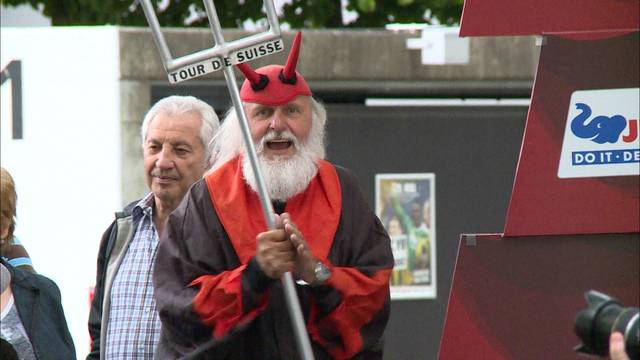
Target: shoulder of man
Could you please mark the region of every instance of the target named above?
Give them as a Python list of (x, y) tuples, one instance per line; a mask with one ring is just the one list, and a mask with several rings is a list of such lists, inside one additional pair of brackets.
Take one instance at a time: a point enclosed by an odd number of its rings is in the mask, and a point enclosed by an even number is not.
[(114, 231), (117, 231), (118, 224), (118, 220), (123, 219), (132, 215), (132, 212), (135, 205), (141, 200), (139, 199), (132, 202), (127, 205), (120, 211), (115, 212), (115, 215), (113, 220), (109, 226), (105, 231), (102, 237), (101, 246), (99, 247), (103, 248), (107, 246), (106, 242), (110, 242), (110, 238), (114, 235)]
[(349, 183), (349, 185), (359, 184), (358, 183), (357, 178), (352, 170), (349, 169), (340, 165), (327, 161), (330, 164), (335, 168), (337, 174), (339, 179), (342, 184)]
[(141, 200), (142, 199), (138, 199), (131, 202), (122, 209), (124, 210), (116, 212), (116, 219), (123, 218), (131, 215), (134, 208)]
[(99, 264), (101, 258), (107, 257), (110, 253), (117, 234), (118, 228), (118, 220), (126, 218), (131, 217), (133, 209), (140, 200), (140, 198), (126, 205), (121, 211), (116, 212), (113, 220), (109, 226), (105, 231), (102, 236), (99, 248), (98, 258)]
[(206, 201), (210, 199), (209, 187), (208, 187), (206, 178), (206, 174), (205, 177), (199, 179), (192, 184), (185, 195), (182, 199), (180, 205), (177, 207), (182, 207), (186, 206), (189, 202), (194, 201), (198, 203), (204, 200)]

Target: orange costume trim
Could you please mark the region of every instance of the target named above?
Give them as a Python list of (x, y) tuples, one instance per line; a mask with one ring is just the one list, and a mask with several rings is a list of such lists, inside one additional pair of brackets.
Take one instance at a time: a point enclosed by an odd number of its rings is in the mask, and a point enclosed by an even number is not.
[[(318, 174), (310, 183), (304, 192), (293, 197), (287, 201), (285, 208), (304, 236), (314, 256), (331, 268), (332, 275), (325, 285), (340, 293), (341, 303), (326, 316), (319, 318), (318, 300), (312, 299), (307, 326), (312, 339), (326, 349), (334, 358), (341, 359), (349, 358), (361, 351), (363, 343), (360, 331), (384, 305), (387, 300), (390, 269), (381, 270), (368, 277), (356, 268), (334, 266), (327, 259), (340, 221), (342, 206), (342, 190), (335, 167), (322, 159), (318, 163)], [(240, 260), (240, 267), (214, 275), (202, 275), (191, 283), (200, 287), (192, 305), (205, 324), (214, 327), (213, 336), (217, 338), (224, 336), (235, 326), (249, 322), (259, 315), (267, 306), (271, 290), (266, 291), (256, 308), (245, 314), (242, 303), (242, 273), (256, 251), (256, 238), (259, 233), (268, 231), (258, 196), (245, 182), (242, 171), (242, 160), (236, 157), (205, 178), (206, 183), (216, 212)]]

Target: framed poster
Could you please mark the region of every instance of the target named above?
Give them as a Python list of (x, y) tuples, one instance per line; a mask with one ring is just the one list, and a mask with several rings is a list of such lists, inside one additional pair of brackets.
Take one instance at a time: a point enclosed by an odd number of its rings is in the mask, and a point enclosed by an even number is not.
[(389, 234), (395, 263), (391, 278), (391, 299), (418, 299), (422, 298), (431, 299), (436, 298), (436, 243), (435, 220), (435, 173), (414, 173), (412, 174), (377, 174), (375, 178), (376, 204), (376, 213)]

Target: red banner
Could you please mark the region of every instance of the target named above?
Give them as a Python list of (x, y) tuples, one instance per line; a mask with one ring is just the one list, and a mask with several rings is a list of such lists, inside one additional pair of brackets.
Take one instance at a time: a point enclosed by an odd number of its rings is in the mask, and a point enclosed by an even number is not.
[(461, 22), (460, 36), (492, 36), (515, 35), (539, 35), (547, 33), (612, 30), (631, 30), (640, 28), (640, 1), (636, 0), (512, 0), (466, 0), (464, 6)]

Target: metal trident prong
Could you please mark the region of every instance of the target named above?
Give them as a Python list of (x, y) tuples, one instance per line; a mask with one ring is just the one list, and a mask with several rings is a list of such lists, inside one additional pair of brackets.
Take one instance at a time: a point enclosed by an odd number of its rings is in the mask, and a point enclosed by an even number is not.
[[(215, 42), (214, 47), (200, 51), (174, 59), (171, 54), (161, 30), (156, 14), (149, 0), (139, 0), (151, 29), (154, 40), (158, 48), (162, 61), (170, 82), (175, 83), (191, 79), (214, 71), (223, 70), (231, 98), (239, 121), (247, 151), (256, 180), (263, 213), (270, 230), (276, 227), (273, 207), (268, 195), (243, 107), (232, 66), (249, 60), (242, 52), (256, 48), (262, 50), (255, 56), (251, 57), (251, 60), (278, 52), (284, 48), (277, 16), (274, 5), (272, 0), (263, 0), (270, 28), (268, 31), (228, 42), (224, 40), (220, 23), (214, 4), (212, 0), (203, 0)], [(281, 278), (286, 300), (294, 331), (297, 347), (303, 360), (313, 360), (314, 358), (291, 273), (287, 272)]]
[[(265, 32), (249, 36), (229, 42), (224, 41), (220, 23), (212, 0), (204, 0), (204, 4), (214, 38), (216, 44), (211, 48), (202, 50), (177, 58), (173, 58), (160, 27), (156, 14), (149, 0), (139, 0), (145, 14), (170, 82), (175, 83), (187, 80), (220, 70), (226, 67), (269, 55), (283, 50), (283, 44), (276, 12), (272, 0), (265, 0), (264, 4), (270, 29)], [(249, 59), (240, 55), (243, 51), (262, 47), (262, 53)]]

